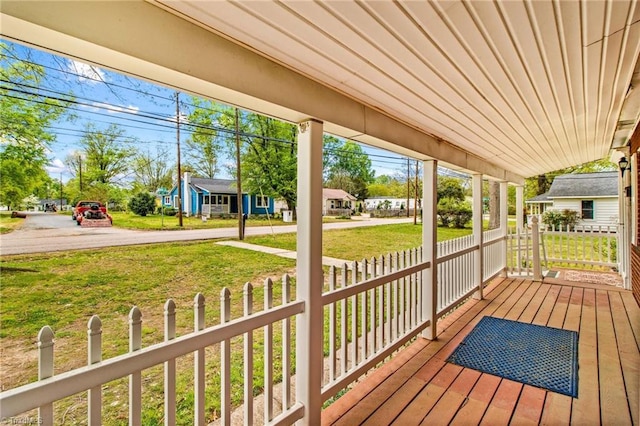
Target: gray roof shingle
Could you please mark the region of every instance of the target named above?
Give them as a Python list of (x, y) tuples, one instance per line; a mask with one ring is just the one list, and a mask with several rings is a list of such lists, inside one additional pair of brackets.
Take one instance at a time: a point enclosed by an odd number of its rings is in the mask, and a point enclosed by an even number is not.
[(558, 176), (555, 178), (548, 193), (547, 194), (549, 198), (568, 197), (578, 197), (582, 198), (589, 197), (614, 197), (618, 196), (618, 172), (601, 172), (597, 173), (570, 174)]

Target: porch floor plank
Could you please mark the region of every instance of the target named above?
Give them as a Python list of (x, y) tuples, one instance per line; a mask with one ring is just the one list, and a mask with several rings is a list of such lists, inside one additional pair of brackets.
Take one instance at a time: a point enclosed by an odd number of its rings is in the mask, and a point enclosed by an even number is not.
[[(438, 322), (438, 340), (430, 341), (420, 338), (406, 349), (393, 356), (388, 362), (323, 411), (322, 423), (326, 425), (398, 425), (441, 424), (464, 425), (547, 424), (552, 425), (581, 424), (638, 424), (640, 356), (639, 347), (640, 327), (640, 310), (629, 292), (607, 286), (536, 282), (522, 279), (500, 278), (487, 286), (484, 300), (471, 300)], [(446, 359), (480, 320), (487, 315), (569, 330), (579, 331), (579, 364), (578, 399), (447, 363)]]

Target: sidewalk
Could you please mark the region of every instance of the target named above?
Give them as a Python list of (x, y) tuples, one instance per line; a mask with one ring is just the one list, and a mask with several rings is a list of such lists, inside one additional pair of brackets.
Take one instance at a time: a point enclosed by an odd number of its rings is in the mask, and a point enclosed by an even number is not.
[[(258, 245), (232, 240), (225, 241), (216, 242), (216, 244), (233, 247), (265, 253), (295, 260), (297, 256), (296, 252), (294, 251), (287, 250), (265, 246)], [(328, 266), (334, 266), (337, 268), (342, 268), (347, 263), (347, 269), (351, 269), (351, 262), (346, 260), (323, 256), (322, 261), (323, 265)]]

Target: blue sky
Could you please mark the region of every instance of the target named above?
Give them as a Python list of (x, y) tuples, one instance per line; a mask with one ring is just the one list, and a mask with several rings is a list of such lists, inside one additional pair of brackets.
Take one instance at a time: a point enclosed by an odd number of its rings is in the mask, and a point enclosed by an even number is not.
[[(155, 152), (162, 150), (169, 152), (168, 161), (174, 165), (176, 158), (176, 132), (173, 120), (176, 112), (175, 91), (154, 84), (20, 45), (3, 40), (7, 44), (12, 45), (20, 58), (45, 66), (47, 77), (41, 88), (41, 92), (53, 97), (63, 97), (65, 93), (72, 92), (76, 100), (72, 110), (76, 117), (73, 121), (62, 120), (51, 126), (51, 132), (55, 134), (57, 140), (51, 147), (49, 173), (52, 177), (66, 181), (73, 177), (64, 164), (65, 157), (74, 154), (80, 147), (79, 142), (87, 123), (93, 123), (98, 129), (103, 129), (115, 123), (127, 133), (124, 143), (140, 150)], [(384, 174), (393, 175), (398, 174), (406, 165), (406, 159), (390, 152), (363, 146), (370, 157), (377, 176)], [(182, 112), (189, 108), (189, 95), (181, 93)], [(187, 129), (181, 128), (181, 144), (189, 137)], [(221, 167), (219, 177), (228, 177), (225, 167)], [(227, 158), (220, 158), (221, 165), (232, 162)]]

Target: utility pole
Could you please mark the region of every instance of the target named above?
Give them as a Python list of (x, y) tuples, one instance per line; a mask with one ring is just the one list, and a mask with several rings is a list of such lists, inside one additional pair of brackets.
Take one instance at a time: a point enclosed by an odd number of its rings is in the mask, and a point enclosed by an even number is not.
[(409, 218), (410, 210), (409, 204), (410, 198), (410, 187), (411, 183), (410, 174), (410, 160), (411, 159), (407, 158), (407, 194), (406, 213), (406, 217)]
[(236, 165), (237, 169), (236, 184), (237, 188), (238, 220), (238, 230), (239, 240), (244, 240), (244, 221), (242, 196), (241, 177), (240, 145), (239, 128), (239, 111), (237, 107), (235, 109), (235, 131), (236, 153)]
[(176, 120), (177, 150), (177, 175), (178, 209), (178, 213), (179, 226), (183, 228), (182, 204), (182, 200), (181, 167), (180, 144), (180, 121), (179, 98), (179, 92), (175, 92), (176, 102)]

